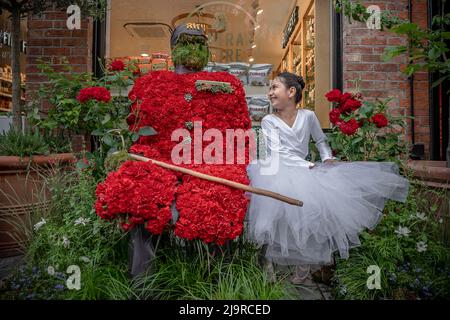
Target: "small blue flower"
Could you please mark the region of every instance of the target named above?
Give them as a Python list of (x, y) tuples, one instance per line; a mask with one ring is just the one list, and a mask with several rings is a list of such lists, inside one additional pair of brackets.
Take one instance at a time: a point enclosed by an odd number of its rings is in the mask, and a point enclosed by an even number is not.
[(393, 273), (392, 272), (389, 276), (389, 278), (388, 278), (391, 283), (395, 283), (397, 279), (396, 275)]
[(414, 282), (415, 285), (418, 286), (420, 285), (420, 281), (417, 277)]
[(11, 287), (13, 290), (16, 290), (20, 288), (20, 285), (15, 283), (16, 282), (12, 282)]
[(56, 284), (58, 285), (55, 285), (55, 289), (59, 291), (64, 290), (64, 285), (60, 284)]

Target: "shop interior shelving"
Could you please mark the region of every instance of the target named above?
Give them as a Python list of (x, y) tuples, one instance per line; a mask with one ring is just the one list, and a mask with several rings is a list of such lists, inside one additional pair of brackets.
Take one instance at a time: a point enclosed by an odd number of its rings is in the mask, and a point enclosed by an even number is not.
[(301, 16), (289, 43), (286, 49), (285, 53), (279, 66), (276, 72), (288, 71), (304, 77), (306, 84), (303, 94), (302, 107), (313, 110), (315, 109), (315, 92), (316, 72), (315, 67), (316, 63), (315, 42), (315, 18), (314, 14), (315, 10), (315, 5), (314, 0), (311, 0), (305, 13)]

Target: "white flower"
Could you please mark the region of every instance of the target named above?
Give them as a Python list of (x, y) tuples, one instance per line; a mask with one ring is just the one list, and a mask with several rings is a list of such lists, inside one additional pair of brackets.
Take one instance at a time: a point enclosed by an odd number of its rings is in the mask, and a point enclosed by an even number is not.
[(439, 220), (440, 225), (441, 224), (443, 223), (443, 219), (441, 217)]
[(89, 218), (85, 218), (81, 217), (77, 219), (76, 219), (74, 223), (75, 225), (76, 226), (82, 224), (80, 225), (86, 226), (86, 224), (90, 222), (90, 219)]
[(55, 273), (55, 268), (53, 266), (49, 266), (47, 269), (47, 273), (51, 276), (53, 276)]
[(68, 248), (70, 244), (70, 241), (67, 236), (63, 236), (63, 240), (62, 243), (65, 248)]
[(406, 227), (399, 226), (397, 230), (395, 230), (395, 233), (400, 237), (404, 236), (405, 237), (409, 236), (409, 234), (411, 231)]
[(424, 221), (428, 219), (426, 216), (426, 214), (422, 212), (419, 213), (418, 211), (416, 214), (416, 216), (419, 220), (423, 220)]
[(423, 241), (421, 241), (416, 244), (417, 248), (418, 253), (419, 252), (423, 252), (427, 251), (427, 244)]
[(40, 222), (39, 222), (34, 225), (34, 230), (37, 231), (44, 225), (46, 224), (46, 221), (43, 217)]
[(89, 263), (90, 261), (90, 259), (88, 257), (84, 256), (83, 256), (79, 258), (81, 259), (80, 260), (86, 263)]

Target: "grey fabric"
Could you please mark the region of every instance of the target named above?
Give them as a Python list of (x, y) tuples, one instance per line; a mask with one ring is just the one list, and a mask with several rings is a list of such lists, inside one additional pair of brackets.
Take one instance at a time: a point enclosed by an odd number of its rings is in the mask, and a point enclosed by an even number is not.
[(131, 232), (129, 244), (129, 268), (130, 276), (134, 278), (139, 275), (150, 271), (151, 263), (155, 256), (154, 248), (152, 242), (151, 234), (146, 230), (143, 225), (135, 226)]
[(174, 48), (177, 43), (180, 36), (180, 35), (184, 34), (201, 36), (205, 37), (206, 40), (207, 38), (202, 28), (197, 29), (193, 28), (188, 28), (187, 24), (183, 24), (178, 26), (177, 26), (173, 32), (172, 33), (170, 42), (172, 50)]

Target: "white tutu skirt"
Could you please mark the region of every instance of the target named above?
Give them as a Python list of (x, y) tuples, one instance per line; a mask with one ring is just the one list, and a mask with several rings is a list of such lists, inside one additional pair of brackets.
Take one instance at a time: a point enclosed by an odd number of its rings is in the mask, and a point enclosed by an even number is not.
[(333, 263), (333, 253), (337, 250), (342, 258), (349, 258), (349, 249), (360, 245), (359, 233), (366, 228), (373, 229), (380, 221), (385, 203), (388, 199), (404, 202), (408, 194), (408, 180), (399, 175), (397, 164), (389, 162), (339, 162), (332, 164), (317, 163), (313, 170), (306, 167), (280, 165), (278, 172), (274, 175), (260, 175), (260, 164), (250, 164), (247, 169), (252, 186), (265, 189), (303, 201), (303, 207), (294, 206), (268, 197), (252, 194), (248, 214), (248, 238), (261, 245), (266, 245), (266, 259), (281, 265), (293, 265), (306, 264), (319, 266)]

